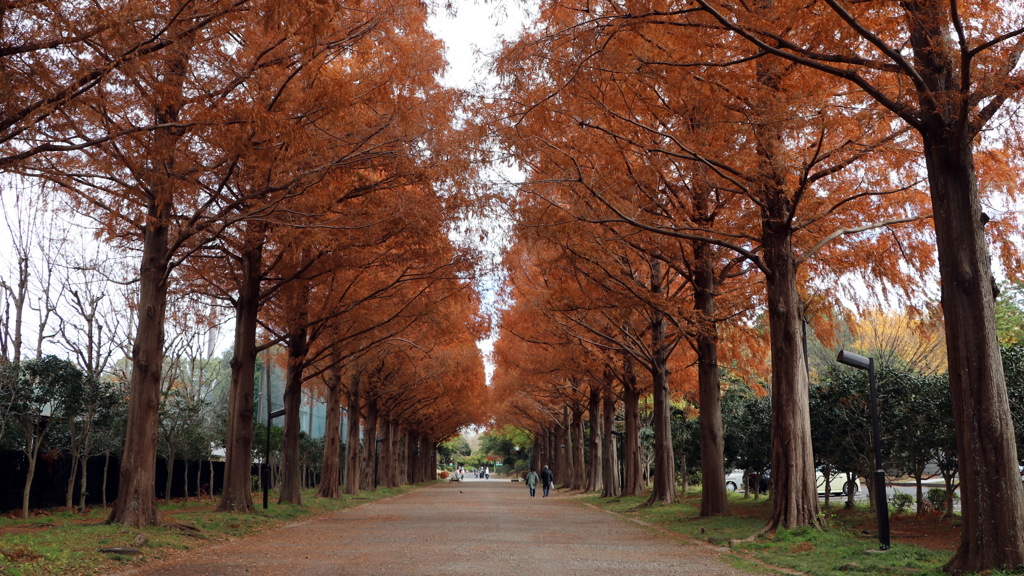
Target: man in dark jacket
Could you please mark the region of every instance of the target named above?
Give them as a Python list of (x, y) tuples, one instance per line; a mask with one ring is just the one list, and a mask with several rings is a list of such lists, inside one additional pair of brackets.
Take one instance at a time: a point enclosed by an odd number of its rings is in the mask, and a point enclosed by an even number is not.
[(545, 465), (542, 470), (540, 475), (543, 486), (543, 497), (548, 497), (553, 486), (553, 480), (554, 476), (553, 473), (547, 465)]

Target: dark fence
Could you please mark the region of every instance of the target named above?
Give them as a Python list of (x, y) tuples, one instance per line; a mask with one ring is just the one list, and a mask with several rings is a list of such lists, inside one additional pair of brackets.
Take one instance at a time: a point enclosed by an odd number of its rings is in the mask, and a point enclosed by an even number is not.
[[(65, 504), (66, 492), (71, 470), (71, 458), (67, 454), (51, 452), (39, 455), (30, 492), (29, 504), (32, 509), (60, 507)], [(185, 497), (186, 486), (190, 497), (219, 494), (223, 488), (224, 463), (219, 461), (188, 462), (186, 479), (186, 461), (175, 460), (170, 491), (171, 498)], [(0, 474), (0, 513), (21, 509), (28, 461), (23, 452), (15, 451), (0, 451), (0, 470), (7, 471)], [(90, 457), (87, 466), (86, 506), (94, 506), (103, 503), (104, 477), (106, 473), (106, 501), (110, 504), (117, 496), (120, 460), (115, 456), (98, 455)], [(164, 498), (167, 488), (167, 473), (166, 460), (160, 456), (157, 461), (156, 480), (156, 493), (158, 498)], [(74, 503), (78, 503), (82, 474), (80, 469), (76, 476), (74, 491)]]

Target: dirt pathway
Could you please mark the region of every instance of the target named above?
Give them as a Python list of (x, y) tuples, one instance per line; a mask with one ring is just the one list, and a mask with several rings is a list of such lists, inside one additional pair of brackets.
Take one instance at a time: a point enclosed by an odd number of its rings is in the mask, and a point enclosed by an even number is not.
[(515, 574), (534, 576), (624, 576), (659, 575), (739, 576), (748, 574), (723, 564), (715, 550), (670, 539), (604, 512), (577, 505), (556, 494), (549, 498), (530, 498), (524, 485), (503, 481), (469, 481), (435, 485), (390, 499), (327, 515), (238, 541), (200, 551), (193, 558), (153, 564), (128, 574), (171, 576), (199, 575), (350, 576), (421, 575), (425, 576)]

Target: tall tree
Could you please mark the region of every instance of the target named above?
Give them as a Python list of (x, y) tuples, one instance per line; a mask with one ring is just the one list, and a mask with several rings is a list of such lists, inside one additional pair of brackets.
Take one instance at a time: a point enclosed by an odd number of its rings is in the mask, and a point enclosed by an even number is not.
[[(874, 3), (847, 4), (836, 0), (823, 0), (820, 16), (800, 19), (802, 26), (792, 27), (792, 15), (805, 6), (778, 0), (765, 9), (753, 11), (708, 0), (696, 0), (721, 25), (764, 51), (847, 83), (906, 123), (918, 135), (931, 194), (954, 410), (962, 484), (964, 526), (958, 551), (945, 568), (955, 573), (1024, 565), (1024, 495), (1017, 467), (1014, 434), (996, 336), (992, 269), (985, 229), (1006, 226), (983, 212), (975, 155), (975, 146), (987, 146), (980, 136), (1024, 88), (1024, 74), (1019, 65), (1024, 48), (1024, 18), (1013, 2), (966, 3), (955, 0), (945, 3), (914, 0), (880, 8)], [(1013, 194), (1013, 187), (1005, 176), (996, 175), (986, 183), (985, 189)], [(1004, 260), (1015, 272), (1017, 261), (1004, 249)]]
[[(498, 108), (508, 116), (506, 137), (518, 157), (542, 174), (535, 179), (543, 194), (557, 186), (577, 191), (579, 204), (559, 204), (571, 217), (584, 217), (576, 206), (596, 202), (609, 213), (595, 222), (623, 222), (645, 231), (726, 247), (745, 257), (764, 274), (772, 353), (776, 496), (769, 531), (779, 526), (817, 525), (817, 504), (807, 411), (806, 363), (801, 359), (806, 303), (800, 291), (810, 289), (808, 266), (840, 279), (850, 271), (850, 234), (881, 227), (888, 233), (863, 236), (861, 242), (915, 245), (905, 253), (916, 263), (929, 261), (918, 248), (921, 236), (914, 227), (896, 241), (894, 225), (922, 218), (921, 202), (907, 182), (892, 183), (892, 176), (907, 169), (908, 156), (899, 152), (905, 137), (880, 123), (878, 112), (862, 102), (849, 106), (840, 83), (807, 83), (807, 74), (709, 35), (673, 25), (688, 11), (669, 12), (653, 3), (625, 12), (611, 5), (600, 19), (591, 19), (590, 10), (558, 5), (542, 13), (542, 21), (519, 44), (508, 47), (502, 70), (515, 97)], [(699, 194), (742, 194), (711, 227), (696, 214), (671, 206), (675, 182), (707, 178)], [(907, 278), (894, 265), (875, 263), (865, 272), (893, 285), (905, 285)], [(595, 137), (609, 142), (614, 155), (596, 153)], [(618, 163), (630, 186), (622, 186), (623, 177), (608, 177), (613, 161)], [(544, 76), (517, 72), (542, 65)], [(661, 167), (657, 178), (643, 178), (650, 167)], [(699, 103), (700, 114), (686, 112), (693, 101)], [(808, 105), (818, 111), (815, 115), (800, 115)], [(872, 190), (864, 187), (865, 178), (875, 183)]]

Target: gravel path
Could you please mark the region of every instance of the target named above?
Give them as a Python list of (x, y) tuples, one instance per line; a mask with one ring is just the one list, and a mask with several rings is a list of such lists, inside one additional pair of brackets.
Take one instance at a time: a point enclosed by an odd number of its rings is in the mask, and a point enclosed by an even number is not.
[(435, 484), (398, 497), (326, 515), (224, 545), (204, 549), (191, 558), (153, 564), (130, 574), (170, 576), (187, 575), (362, 576), (411, 575), (422, 576), (517, 574), (533, 576), (635, 576), (688, 575), (715, 576), (748, 575), (723, 563), (715, 549), (666, 537), (605, 512), (574, 504), (556, 492), (549, 498), (530, 498), (525, 485), (504, 481), (467, 480), (463, 483)]

